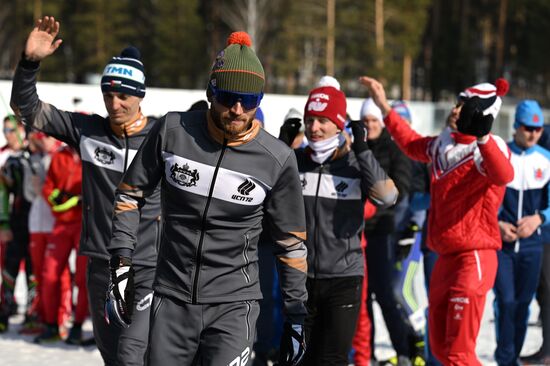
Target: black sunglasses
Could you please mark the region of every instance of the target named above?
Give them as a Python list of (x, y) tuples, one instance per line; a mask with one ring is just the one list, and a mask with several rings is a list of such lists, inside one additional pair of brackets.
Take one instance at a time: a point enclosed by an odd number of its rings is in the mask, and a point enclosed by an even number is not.
[(522, 127), (525, 131), (530, 132), (539, 132), (544, 128), (535, 126), (530, 126), (522, 125)]

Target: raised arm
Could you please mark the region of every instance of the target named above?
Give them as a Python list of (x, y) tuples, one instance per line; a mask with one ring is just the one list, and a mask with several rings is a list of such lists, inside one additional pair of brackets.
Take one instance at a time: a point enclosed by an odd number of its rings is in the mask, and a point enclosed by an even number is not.
[(503, 186), (513, 180), (514, 176), (514, 170), (510, 161), (510, 152), (503, 140), (487, 134), (484, 138), (478, 138), (478, 144), (481, 155), (483, 159), (483, 162), (481, 167), (487, 177), (496, 185)]
[(369, 150), (367, 140), (367, 132), (365, 127), (361, 121), (352, 121), (351, 126), (354, 139), (352, 147), (359, 165), (362, 178), (361, 184), (365, 194), (375, 205), (385, 207), (393, 205), (396, 201), (399, 193), (394, 183), (380, 166), (378, 162), (375, 158), (371, 150)]
[(381, 110), (384, 117), (384, 121), (386, 128), (389, 132), (394, 140), (403, 152), (412, 159), (424, 162), (430, 162), (430, 158), (428, 146), (433, 139), (432, 137), (423, 137), (411, 128), (409, 124), (400, 117), (399, 114), (393, 111), (387, 100), (383, 85), (378, 81), (372, 78), (363, 75), (359, 80), (369, 91), (374, 101)]
[(37, 76), (39, 71), (40, 61), (54, 53), (62, 43), (61, 39), (56, 39), (61, 25), (52, 17), (45, 16), (37, 21), (35, 26), (28, 36), (24, 53), (16, 69), (13, 80), (10, 104), (16, 115), (26, 124), (43, 131), (49, 135), (57, 138), (74, 147), (78, 147), (82, 122), (87, 117), (81, 114), (61, 111), (52, 105), (41, 101), (38, 96), (36, 88)]

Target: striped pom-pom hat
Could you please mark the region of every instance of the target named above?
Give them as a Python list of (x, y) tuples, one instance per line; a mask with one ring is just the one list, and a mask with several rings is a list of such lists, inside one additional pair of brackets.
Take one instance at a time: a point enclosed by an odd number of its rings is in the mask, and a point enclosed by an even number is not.
[(482, 109), (483, 107), (483, 116), (489, 115), (489, 114), (496, 118), (502, 104), (501, 96), (503, 96), (508, 92), (509, 86), (508, 82), (502, 78), (496, 80), (494, 85), (490, 83), (483, 83), (475, 85), (465, 89), (464, 91), (459, 94), (459, 99), (463, 101), (476, 97), (479, 98), (479, 104)]
[(209, 83), (211, 87), (221, 90), (243, 93), (251, 93), (258, 94), (263, 92), (265, 83), (265, 75), (263, 67), (260, 61), (251, 47), (252, 43), (249, 35), (245, 32), (234, 32), (228, 37), (226, 48), (219, 52), (212, 67)]
[(103, 72), (101, 82), (101, 88), (103, 93), (110, 92), (116, 92), (136, 96), (142, 98), (145, 96), (145, 76), (143, 63), (140, 61), (141, 56), (139, 50), (133, 46), (129, 46), (122, 51), (120, 55), (112, 58), (106, 66)]

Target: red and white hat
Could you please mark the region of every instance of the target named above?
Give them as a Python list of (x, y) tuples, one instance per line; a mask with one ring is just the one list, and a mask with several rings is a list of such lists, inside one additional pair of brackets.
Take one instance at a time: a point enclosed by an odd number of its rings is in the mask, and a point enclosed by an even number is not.
[(345, 128), (347, 106), (345, 94), (341, 91), (332, 86), (321, 86), (310, 91), (304, 112), (304, 119), (310, 116), (323, 117), (330, 119), (341, 130)]
[(503, 96), (508, 92), (509, 86), (508, 82), (504, 78), (500, 78), (495, 81), (495, 85), (488, 83), (481, 83), (465, 89), (464, 91), (459, 94), (459, 99), (465, 101), (474, 97), (478, 97), (480, 101), (480, 105), (483, 109), (483, 116), (489, 115), (489, 114), (496, 118), (502, 104), (501, 96)]

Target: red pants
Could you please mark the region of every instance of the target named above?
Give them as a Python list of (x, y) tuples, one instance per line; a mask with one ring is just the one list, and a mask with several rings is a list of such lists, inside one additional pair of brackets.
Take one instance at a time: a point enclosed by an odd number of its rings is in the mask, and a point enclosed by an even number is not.
[(446, 366), (469, 365), (467, 366), (481, 365), (475, 353), (476, 342), (485, 305), (486, 294), (493, 286), (495, 279), (497, 267), (497, 258), (495, 250), (475, 250), (466, 252), (440, 256), (436, 263), (431, 276), (429, 296), (429, 339), (432, 352), (437, 359)]
[[(354, 364), (357, 366), (366, 366), (370, 365), (371, 356), (371, 324), (367, 308), (367, 302), (368, 290), (367, 286), (368, 282), (368, 275), (366, 259), (365, 260), (365, 273), (363, 279), (362, 295), (358, 321), (354, 338), (352, 344), (355, 351), (354, 356)], [(363, 244), (363, 256), (365, 259), (365, 250)], [(362, 242), (364, 239), (364, 233), (362, 236)]]
[[(63, 271), (66, 266), (72, 249), (78, 250), (78, 246), (80, 238), (81, 221), (72, 223), (56, 222), (47, 247), (43, 267), (43, 282), (42, 291), (44, 298), (52, 299), (45, 305), (45, 322), (53, 325), (56, 321), (56, 313), (59, 306), (60, 296), (60, 278)], [(86, 275), (87, 257), (83, 256), (77, 256), (76, 265), (75, 284), (78, 289), (78, 297), (75, 312), (75, 323), (82, 323), (85, 319), (88, 313), (88, 304), (86, 284)]]
[[(45, 320), (45, 304), (52, 299), (42, 295), (42, 290), (43, 282), (42, 273), (46, 247), (51, 233), (31, 233), (29, 246), (33, 272), (38, 283), (36, 289), (36, 295), (33, 302), (32, 307), (38, 314), (41, 320)], [(66, 265), (60, 277), (60, 305), (58, 308), (58, 324), (63, 324), (69, 319), (72, 312), (71, 289), (71, 279), (69, 267)]]

